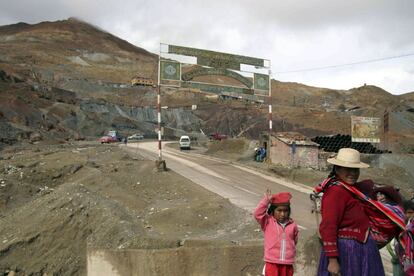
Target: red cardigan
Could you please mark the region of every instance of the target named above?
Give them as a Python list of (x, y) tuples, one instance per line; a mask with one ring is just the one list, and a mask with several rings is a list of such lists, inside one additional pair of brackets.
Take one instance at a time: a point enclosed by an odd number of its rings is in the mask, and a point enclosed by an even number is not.
[(335, 257), (339, 256), (337, 245), (337, 239), (340, 238), (354, 239), (365, 244), (369, 233), (369, 220), (360, 201), (349, 191), (340, 185), (331, 185), (325, 192), (322, 198), (322, 220), (320, 224), (319, 230), (323, 244), (323, 248), (327, 257)]

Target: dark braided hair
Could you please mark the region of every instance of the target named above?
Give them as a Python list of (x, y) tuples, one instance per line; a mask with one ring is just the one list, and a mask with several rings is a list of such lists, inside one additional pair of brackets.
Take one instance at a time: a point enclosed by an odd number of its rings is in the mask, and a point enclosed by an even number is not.
[(336, 174), (336, 170), (337, 166), (335, 165), (333, 165), (332, 169), (327, 178), (330, 178), (335, 176)]
[[(271, 204), (268, 209), (267, 212), (270, 216), (271, 215), (273, 214), (275, 209), (279, 206), (281, 205), (277, 205)], [(291, 214), (291, 210), (290, 203), (289, 205), (285, 205), (288, 207), (289, 215)]]

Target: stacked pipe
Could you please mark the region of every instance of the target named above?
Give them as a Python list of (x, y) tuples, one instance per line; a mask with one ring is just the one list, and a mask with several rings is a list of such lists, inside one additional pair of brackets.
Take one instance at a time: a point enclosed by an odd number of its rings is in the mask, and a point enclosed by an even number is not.
[(388, 151), (379, 150), (370, 143), (352, 142), (352, 138), (350, 135), (346, 135), (336, 134), (338, 135), (324, 136), (317, 136), (311, 139), (314, 142), (320, 145), (320, 148), (327, 152), (338, 152), (339, 148), (344, 148), (346, 147), (355, 149), (362, 153), (374, 154), (378, 154), (387, 153)]

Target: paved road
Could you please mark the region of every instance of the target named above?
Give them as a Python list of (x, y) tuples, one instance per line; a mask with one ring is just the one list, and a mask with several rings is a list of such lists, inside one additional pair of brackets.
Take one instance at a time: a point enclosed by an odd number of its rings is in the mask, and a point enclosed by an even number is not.
[[(315, 216), (310, 212), (312, 205), (309, 199), (311, 188), (303, 185), (261, 173), (251, 168), (227, 161), (195, 153), (195, 151), (181, 151), (168, 147), (163, 147), (163, 159), (166, 161), (167, 167), (207, 189), (225, 198), (227, 198), (235, 205), (249, 211), (253, 210), (263, 195), (267, 187), (271, 189), (273, 193), (284, 191), (292, 192), (292, 216), (299, 225), (301, 229), (309, 233), (314, 233), (316, 226)], [(158, 156), (158, 146), (156, 142), (143, 142), (141, 143), (130, 143), (127, 147), (135, 147), (139, 153), (144, 155), (149, 158), (155, 160)]]

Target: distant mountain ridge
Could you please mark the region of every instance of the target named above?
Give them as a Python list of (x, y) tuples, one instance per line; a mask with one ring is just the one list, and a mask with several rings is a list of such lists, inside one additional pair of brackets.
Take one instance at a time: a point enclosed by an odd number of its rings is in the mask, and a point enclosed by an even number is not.
[[(120, 87), (129, 85), (132, 78), (136, 76), (157, 80), (158, 68), (158, 56), (132, 44), (90, 24), (74, 18), (66, 20), (34, 24), (20, 23), (0, 27), (0, 69), (5, 77), (1, 86), (0, 98), (6, 99), (20, 108), (31, 110), (26, 117), (17, 115), (13, 118), (3, 113), (0, 119), (9, 123), (14, 121), (13, 126), (25, 129), (34, 122), (42, 124), (42, 116), (49, 115), (54, 130), (60, 128), (72, 134), (78, 132), (83, 135), (92, 136), (109, 128), (124, 128), (127, 132), (142, 127), (142, 131), (153, 133), (152, 125), (140, 120), (146, 116), (137, 115), (136, 120), (131, 117), (134, 112), (154, 112), (141, 107), (155, 108), (156, 90), (151, 87), (131, 88), (125, 89)], [(271, 80), (272, 97), (275, 131), (298, 131), (308, 135), (335, 133), (349, 134), (350, 115), (382, 117), (385, 110), (399, 112), (395, 118), (401, 121), (401, 126), (408, 126), (412, 118), (410, 108), (414, 107), (414, 92), (401, 95), (393, 95), (376, 86), (366, 85), (348, 90), (338, 90), (308, 86), (304, 84)], [(172, 109), (195, 103), (202, 106), (207, 100), (187, 90), (179, 92), (169, 91), (163, 98), (163, 104), (171, 109), (171, 129), (182, 128), (186, 131), (203, 129), (231, 134), (239, 133), (252, 124), (256, 125), (245, 134), (255, 138), (260, 131), (267, 129), (267, 111), (265, 107), (245, 106), (244, 110), (231, 104), (220, 102), (205, 105), (203, 110), (193, 112), (198, 119), (189, 114), (184, 115), (189, 119), (186, 126), (179, 117), (181, 113)], [(95, 113), (80, 109), (74, 105), (80, 102), (83, 109), (91, 102), (110, 112), (104, 120)], [(114, 112), (121, 106), (125, 108), (127, 117)], [(217, 75), (217, 83), (230, 81)], [(410, 129), (399, 129), (398, 132), (411, 133)], [(12, 84), (17, 81), (22, 81), (25, 85)], [(35, 113), (37, 120), (28, 118)], [(45, 96), (49, 103), (44, 103)], [(25, 104), (21, 99), (27, 98)], [(20, 99), (16, 98), (21, 91)], [(70, 120), (65, 117), (71, 115)], [(396, 133), (397, 140), (400, 134)]]

